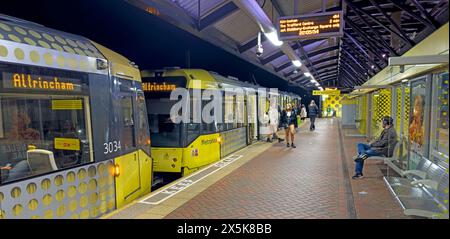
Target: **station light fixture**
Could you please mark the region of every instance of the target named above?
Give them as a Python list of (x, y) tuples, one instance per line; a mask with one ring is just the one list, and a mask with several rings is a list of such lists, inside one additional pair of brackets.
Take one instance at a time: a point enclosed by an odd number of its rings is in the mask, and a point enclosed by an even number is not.
[(293, 71), (294, 74), (298, 74), (298, 71), (296, 70)]
[(315, 82), (315, 86), (319, 86), (321, 85), (317, 82), (316, 84)]
[(306, 72), (303, 74), (307, 77), (311, 77), (311, 73), (307, 72)]
[(376, 67), (373, 65), (372, 64), (371, 69), (374, 69)]
[(408, 82), (408, 79), (403, 79), (401, 82), (406, 83), (404, 82)]
[(312, 83), (317, 83), (317, 82), (314, 78), (309, 81)]
[(384, 58), (386, 58), (387, 54), (385, 53), (383, 53), (382, 56)]
[(276, 31), (273, 31), (269, 33), (265, 33), (266, 37), (270, 40), (273, 45), (278, 46), (280, 46), (284, 43), (278, 39), (278, 35)]
[(301, 67), (302, 65), (302, 63), (298, 60), (294, 60), (293, 59), (292, 64), (297, 67)]

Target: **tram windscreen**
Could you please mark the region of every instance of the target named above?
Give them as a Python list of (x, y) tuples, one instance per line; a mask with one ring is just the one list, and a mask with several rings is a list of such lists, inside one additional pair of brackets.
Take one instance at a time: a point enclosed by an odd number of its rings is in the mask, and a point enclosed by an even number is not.
[(92, 152), (91, 131), (89, 111), (89, 96), (88, 75), (83, 73), (57, 70), (53, 69), (1, 63), (0, 68), (0, 184), (10, 182), (88, 163), (93, 161)]
[(170, 93), (176, 88), (180, 87), (185, 88), (187, 81), (185, 77), (177, 76), (172, 76), (170, 77), (143, 77), (143, 89), (145, 94), (150, 131), (153, 147), (182, 147), (181, 130), (182, 124), (174, 124), (170, 117), (170, 110), (177, 100), (170, 100)]
[[(7, 182), (48, 172), (87, 163), (91, 161), (90, 155), (88, 130), (85, 111), (87, 99), (83, 97), (28, 95), (0, 94), (0, 116), (2, 125), (0, 131), (0, 164), (2, 170), (0, 183)], [(41, 150), (31, 155), (32, 149)], [(46, 165), (43, 157), (48, 157)], [(51, 165), (50, 161), (54, 162), (54, 166)]]
[(181, 124), (176, 124), (171, 120), (170, 115), (170, 108), (177, 102), (170, 102), (169, 99), (147, 99), (147, 111), (148, 115), (150, 132), (152, 141), (152, 146), (157, 147), (181, 147), (181, 140), (180, 136), (181, 132)]

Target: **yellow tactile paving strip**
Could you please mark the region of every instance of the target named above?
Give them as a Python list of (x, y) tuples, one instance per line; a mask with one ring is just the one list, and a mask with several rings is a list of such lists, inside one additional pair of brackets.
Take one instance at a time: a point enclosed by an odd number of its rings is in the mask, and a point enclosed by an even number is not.
[(139, 202), (144, 198), (148, 197), (161, 191), (169, 188), (178, 183), (178, 180), (155, 191), (150, 194), (138, 199), (126, 206), (102, 217), (102, 219), (122, 219), (126, 218), (135, 219), (161, 219), (185, 203), (193, 198), (213, 184), (265, 151), (270, 148), (273, 144), (258, 142), (232, 154), (235, 155), (242, 155), (242, 157), (225, 167), (224, 167), (194, 184), (184, 190), (156, 205), (143, 204)]

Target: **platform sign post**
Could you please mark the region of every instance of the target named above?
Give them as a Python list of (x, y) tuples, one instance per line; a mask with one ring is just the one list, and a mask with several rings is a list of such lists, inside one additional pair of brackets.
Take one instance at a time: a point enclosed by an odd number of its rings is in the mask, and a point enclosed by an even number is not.
[(283, 17), (279, 17), (277, 26), (278, 28), (279, 38), (281, 41), (290, 40), (315, 39), (318, 38), (339, 37), (343, 36), (343, 11), (332, 11), (334, 12), (329, 12), (313, 14), (292, 16)]

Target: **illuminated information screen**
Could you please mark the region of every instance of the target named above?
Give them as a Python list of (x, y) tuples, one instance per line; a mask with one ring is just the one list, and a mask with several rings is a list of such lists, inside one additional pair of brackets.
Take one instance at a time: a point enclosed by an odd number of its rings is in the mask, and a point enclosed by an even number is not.
[(280, 40), (304, 39), (323, 38), (343, 35), (343, 18), (342, 11), (333, 11), (335, 12), (330, 12), (306, 15), (294, 16), (282, 17), (278, 19), (278, 27)]

